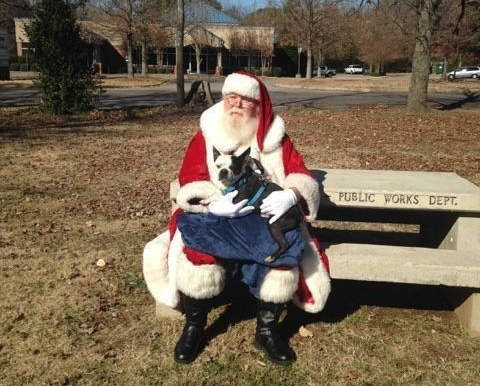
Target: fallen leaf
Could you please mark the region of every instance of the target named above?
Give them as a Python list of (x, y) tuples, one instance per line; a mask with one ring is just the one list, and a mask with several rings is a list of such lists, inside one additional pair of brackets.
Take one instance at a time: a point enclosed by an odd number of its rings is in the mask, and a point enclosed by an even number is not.
[(301, 326), (299, 330), (299, 335), (304, 338), (312, 337), (314, 336), (312, 332), (303, 326)]

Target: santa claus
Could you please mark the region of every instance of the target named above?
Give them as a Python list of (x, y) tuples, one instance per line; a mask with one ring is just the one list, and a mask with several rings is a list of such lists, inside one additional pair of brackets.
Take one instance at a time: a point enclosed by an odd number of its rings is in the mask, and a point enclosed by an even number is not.
[[(248, 73), (235, 73), (226, 77), (222, 90), (223, 100), (203, 112), (200, 119), (200, 130), (195, 134), (188, 147), (178, 176), (180, 185), (176, 200), (179, 209), (174, 213), (167, 230), (145, 246), (143, 258), (144, 277), (149, 290), (157, 302), (176, 308), (181, 300), (186, 320), (185, 328), (175, 348), (174, 359), (180, 363), (190, 363), (196, 358), (203, 338), (203, 333), (212, 299), (223, 291), (227, 275), (227, 269), (220, 256), (215, 257), (186, 247), (177, 226), (177, 217), (180, 212), (209, 213), (219, 216), (235, 217), (249, 214), (252, 208), (246, 206), (244, 201), (236, 204), (232, 203), (232, 194), (221, 195), (223, 186), (218, 177), (218, 170), (214, 160), (214, 148), (222, 154), (240, 154), (249, 147), (252, 156), (261, 163), (273, 182), (285, 189), (271, 193), (263, 202), (261, 207), (262, 215), (270, 217), (270, 221), (275, 221), (294, 205), (301, 205), (307, 221), (315, 219), (319, 204), (319, 186), (306, 167), (301, 156), (286, 133), (283, 119), (272, 111), (272, 106), (268, 92), (260, 79)], [(294, 361), (294, 353), (277, 331), (279, 317), (287, 302), (291, 301), (305, 311), (314, 313), (322, 311), (330, 291), (330, 283), (326, 255), (320, 249), (317, 241), (310, 236), (306, 224), (302, 224), (301, 231), (306, 243), (298, 267), (277, 269), (269, 269), (262, 279), (257, 295), (258, 307), (255, 346), (265, 352), (270, 360), (281, 365), (288, 365)]]

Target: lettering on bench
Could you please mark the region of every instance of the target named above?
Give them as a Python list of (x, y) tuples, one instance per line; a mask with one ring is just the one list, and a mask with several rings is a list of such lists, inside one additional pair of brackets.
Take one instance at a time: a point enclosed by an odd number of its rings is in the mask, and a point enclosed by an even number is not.
[(429, 205), (436, 206), (457, 206), (458, 204), (457, 197), (455, 196), (436, 196), (430, 195), (429, 198)]
[(337, 203), (356, 203), (377, 204), (381, 206), (397, 205), (414, 206), (449, 207), (454, 206), (458, 206), (458, 196), (428, 195), (411, 194), (399, 193), (382, 193), (360, 192), (353, 192), (349, 191), (343, 192), (338, 192), (338, 198)]
[(385, 204), (391, 204), (389, 203), (398, 204), (403, 204), (418, 205), (419, 203), (419, 196), (415, 194), (384, 194), (384, 199)]
[(369, 202), (374, 203), (375, 201), (375, 195), (374, 193), (352, 192), (339, 192), (339, 201), (342, 202)]

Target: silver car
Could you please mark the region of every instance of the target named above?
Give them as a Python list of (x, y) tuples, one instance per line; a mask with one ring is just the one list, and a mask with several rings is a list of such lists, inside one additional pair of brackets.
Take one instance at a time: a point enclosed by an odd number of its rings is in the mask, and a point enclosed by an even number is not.
[(452, 80), (462, 78), (467, 78), (480, 79), (480, 67), (476, 66), (465, 66), (467, 67), (462, 67), (458, 68), (451, 72), (447, 73), (447, 76), (448, 80)]

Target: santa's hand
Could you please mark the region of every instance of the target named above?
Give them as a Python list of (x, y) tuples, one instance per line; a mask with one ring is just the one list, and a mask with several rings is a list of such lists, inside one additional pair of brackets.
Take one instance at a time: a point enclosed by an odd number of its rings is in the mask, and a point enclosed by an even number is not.
[(260, 207), (261, 213), (264, 216), (272, 216), (269, 221), (270, 225), (277, 220), (286, 212), (292, 207), (297, 204), (297, 197), (295, 193), (292, 189), (285, 189), (287, 190), (274, 191), (264, 199)]
[(254, 210), (254, 206), (249, 206), (245, 207), (245, 204), (249, 201), (246, 199), (241, 201), (235, 204), (231, 201), (238, 195), (238, 191), (232, 191), (221, 197), (220, 199), (209, 204), (208, 208), (210, 213), (217, 216), (230, 217), (230, 218), (244, 216), (250, 213)]

